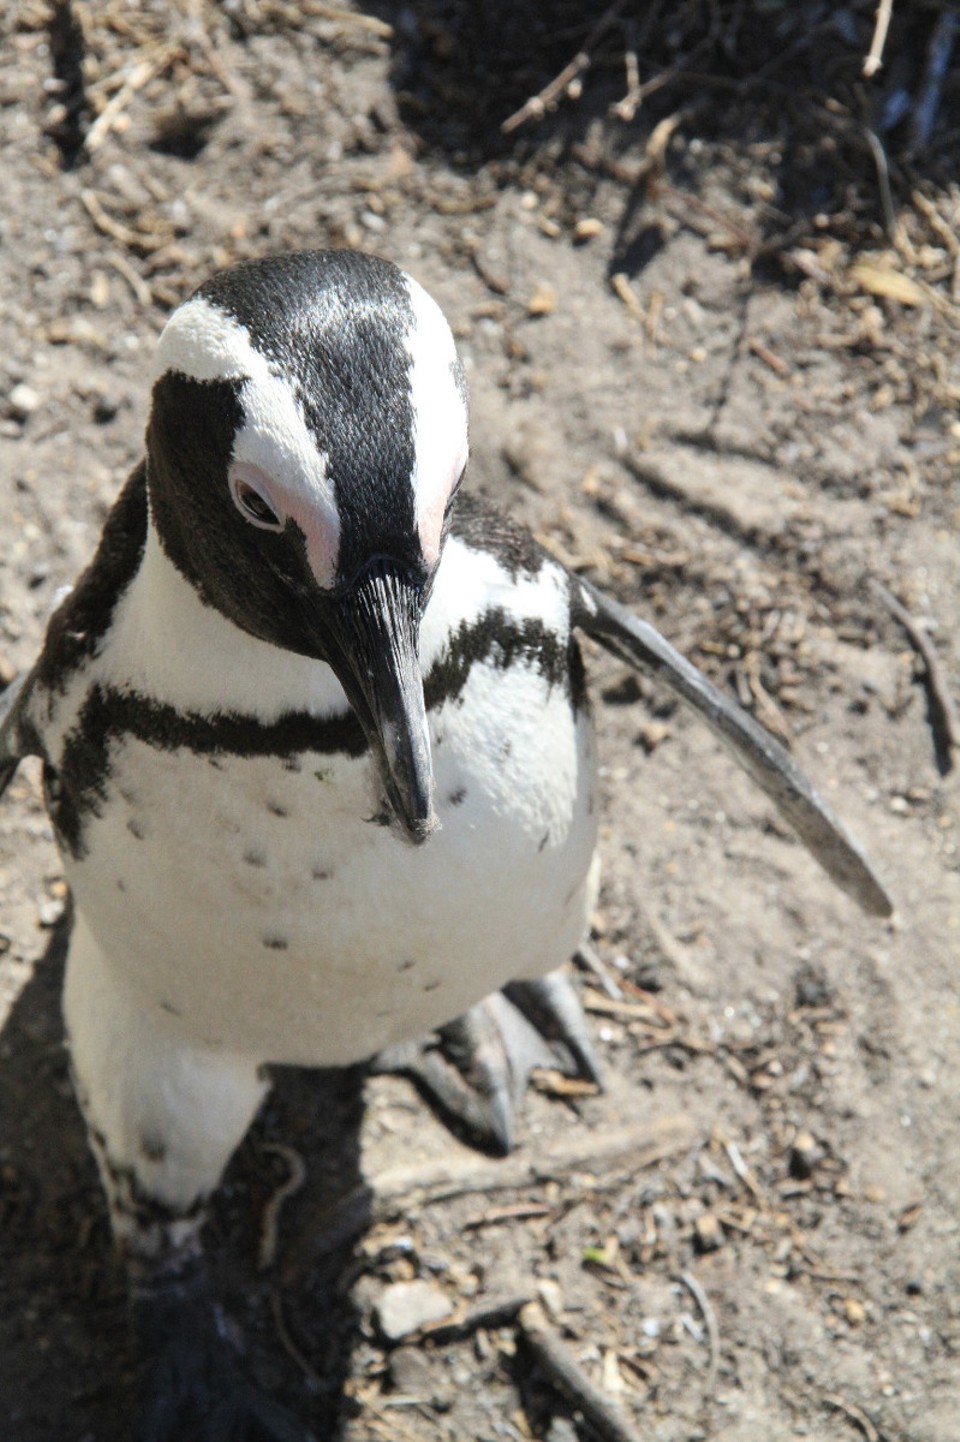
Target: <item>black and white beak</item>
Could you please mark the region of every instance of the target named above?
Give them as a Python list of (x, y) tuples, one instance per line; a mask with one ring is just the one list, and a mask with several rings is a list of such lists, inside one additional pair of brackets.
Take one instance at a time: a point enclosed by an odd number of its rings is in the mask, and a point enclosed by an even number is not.
[(433, 805), (433, 776), (431, 751), (418, 651), (420, 622), (425, 601), (424, 585), (387, 562), (374, 565), (346, 594), (333, 600), (325, 637), (327, 656), (360, 722), (374, 756), (389, 806), (408, 840), (420, 845), (437, 826)]

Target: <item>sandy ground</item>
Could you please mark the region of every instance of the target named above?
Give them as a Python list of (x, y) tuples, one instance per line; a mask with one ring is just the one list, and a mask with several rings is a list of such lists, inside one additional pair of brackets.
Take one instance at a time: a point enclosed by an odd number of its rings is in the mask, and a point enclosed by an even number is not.
[[(874, 7), (809, 7), (809, 28), (777, 6), (715, 7), (711, 39), (697, 6), (629, 7), (591, 41), (579, 5), (378, 5), (367, 11), (275, 2), (53, 6), (30, 1), (0, 18), (3, 203), (0, 215), (0, 652), (13, 670), (32, 661), (52, 599), (88, 558), (111, 498), (140, 452), (152, 342), (170, 307), (219, 264), (288, 246), (360, 244), (410, 268), (446, 307), (467, 362), (474, 408), (471, 483), (526, 520), (559, 555), (642, 613), (781, 735), (869, 850), (898, 905), (892, 925), (866, 919), (831, 886), (697, 721), (598, 653), (589, 655), (604, 762), (603, 886), (591, 943), (618, 997), (582, 976), (609, 1084), (604, 1096), (565, 1095), (548, 1077), (530, 1094), (513, 1159), (489, 1160), (453, 1139), (404, 1080), (287, 1073), (231, 1170), (210, 1231), (220, 1288), (251, 1370), (321, 1435), (397, 1440), (593, 1437), (516, 1323), (517, 1298), (540, 1297), (562, 1343), (646, 1442), (776, 1442), (787, 1437), (952, 1442), (960, 1435), (959, 788), (913, 645), (869, 582), (881, 581), (927, 629), (948, 691), (960, 689), (960, 459), (957, 267), (960, 203), (950, 175), (950, 86), (924, 169), (892, 168), (893, 240), (883, 234), (876, 164), (852, 107)], [(70, 1088), (59, 1013), (64, 891), (33, 768), (22, 768), (0, 816), (0, 1432), (10, 1442), (113, 1442), (125, 1435), (131, 1360), (102, 1199)], [(417, 1278), (447, 1299), (462, 1327), (392, 1345), (377, 1322), (389, 1286)], [(897, 86), (916, 100), (932, 18), (908, 8), (875, 109)], [(589, 41), (595, 61), (557, 111), (502, 133), (498, 126)], [(609, 111), (629, 90), (624, 58), (644, 24), (641, 81), (665, 75), (631, 118)], [(277, 1209), (270, 1202), (302, 1165), (306, 1182)]]

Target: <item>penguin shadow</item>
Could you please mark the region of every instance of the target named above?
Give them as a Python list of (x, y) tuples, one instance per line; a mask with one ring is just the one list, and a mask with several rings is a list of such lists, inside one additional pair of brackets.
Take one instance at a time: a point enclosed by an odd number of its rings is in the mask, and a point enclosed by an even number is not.
[[(424, 151), (466, 175), (492, 163), (521, 178), (538, 170), (562, 176), (563, 209), (581, 216), (592, 214), (600, 185), (612, 175), (623, 184), (620, 211), (613, 228), (607, 274), (639, 275), (665, 245), (668, 238), (661, 223), (649, 214), (650, 175), (646, 165), (637, 166), (637, 141), (672, 108), (655, 93), (644, 102), (643, 131), (614, 113), (628, 86), (623, 67), (607, 63), (583, 67), (588, 80), (574, 102), (564, 100), (563, 89), (544, 111), (512, 124), (525, 106), (563, 74), (588, 40), (624, 52), (636, 41), (637, 17), (612, 16), (608, 25), (598, 25), (578, 0), (538, 0), (522, 6), (503, 0), (481, 5), (451, 5), (448, 0), (425, 0), (401, 8), (392, 0), (368, 0), (367, 11), (391, 25), (390, 81), (404, 125), (415, 134)], [(686, 183), (684, 155), (665, 150), (657, 166), (677, 186)]]
[[(928, 97), (927, 71), (936, 52), (938, 7), (904, 7), (893, 15), (883, 80), (864, 88), (861, 68), (871, 32), (864, 16), (859, 40), (836, 24), (811, 25), (800, 6), (792, 17), (780, 6), (735, 7), (725, 21), (714, 7), (638, 6), (585, 7), (580, 0), (490, 0), (481, 6), (458, 0), (366, 0), (365, 10), (390, 25), (390, 81), (404, 125), (426, 153), (468, 176), (492, 162), (497, 179), (521, 187), (554, 172), (563, 193), (561, 220), (611, 208), (610, 189), (597, 196), (603, 181), (620, 183), (619, 215), (613, 220), (608, 275), (638, 276), (665, 246), (677, 225), (724, 235), (729, 248), (747, 254), (766, 277), (797, 286), (804, 273), (778, 257), (821, 213), (847, 214), (852, 198), (861, 214), (889, 226), (876, 167), (891, 171), (886, 182), (907, 193), (914, 170), (947, 184), (955, 169), (951, 130)], [(731, 203), (715, 211), (703, 200), (717, 156), (691, 153), (689, 140), (754, 145), (764, 135), (764, 161), (776, 183), (772, 203), (751, 207), (745, 224)], [(679, 119), (676, 143), (659, 144), (655, 127), (669, 116)], [(631, 105), (630, 56), (639, 61), (642, 98)], [(876, 136), (889, 156), (877, 161)], [(522, 110), (543, 95), (547, 105)], [(674, 192), (665, 204), (660, 182)]]
[[(0, 1434), (6, 1442), (47, 1442), (54, 1436), (85, 1442), (129, 1442), (134, 1416), (135, 1372), (124, 1273), (112, 1245), (106, 1204), (72, 1088), (60, 1008), (69, 923), (65, 918), (53, 931), (45, 954), (15, 1003), (0, 1038)], [(278, 1070), (273, 1090), (230, 1166), (213, 1202), (206, 1236), (207, 1254), (225, 1331), (238, 1351), (243, 1371), (319, 1437), (336, 1439), (353, 1404), (343, 1395), (359, 1318), (349, 1292), (356, 1273), (352, 1243), (367, 1227), (367, 1194), (359, 1168), (359, 1129), (363, 1108), (364, 1069), (323, 1072)]]

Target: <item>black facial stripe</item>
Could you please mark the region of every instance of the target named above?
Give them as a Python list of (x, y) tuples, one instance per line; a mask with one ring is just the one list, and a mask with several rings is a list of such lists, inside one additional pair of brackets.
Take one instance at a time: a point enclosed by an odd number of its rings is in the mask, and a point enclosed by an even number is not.
[[(329, 471), (341, 519), (340, 581), (350, 581), (370, 556), (385, 553), (404, 566), (416, 566), (419, 556), (411, 479), (415, 461), (414, 415), (410, 387), (411, 358), (404, 342), (415, 320), (403, 274), (389, 263), (348, 251), (294, 253), (238, 266), (214, 276), (197, 293), (233, 317), (246, 329), (254, 346), (294, 383), (306, 424), (329, 461)], [(403, 538), (404, 554), (396, 555), (398, 538)]]

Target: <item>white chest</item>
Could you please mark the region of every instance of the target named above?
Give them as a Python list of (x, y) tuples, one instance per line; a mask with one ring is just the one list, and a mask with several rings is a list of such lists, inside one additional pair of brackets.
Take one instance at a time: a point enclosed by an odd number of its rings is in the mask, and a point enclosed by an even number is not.
[[(574, 709), (563, 686), (547, 684), (536, 663), (476, 663), (455, 696), (430, 714), (439, 831), (420, 847), (411, 847), (384, 823), (371, 759), (306, 749), (286, 757), (203, 754), (119, 735), (111, 740), (105, 799), (86, 824), (84, 855), (66, 862), (78, 908), (118, 981), (159, 1017), (207, 1045), (251, 1053), (266, 1061), (336, 1066), (365, 1058), (390, 1042), (439, 1026), (511, 979), (543, 974), (563, 962), (581, 938), (588, 906), (587, 877), (595, 843), (593, 744), (589, 716)], [(322, 713), (338, 704), (316, 664), (280, 656), (289, 676), (280, 689), (286, 708), (313, 702)], [(99, 660), (115, 682), (124, 654), (119, 642)], [(134, 663), (157, 674), (141, 636)], [(242, 684), (222, 647), (214, 665)], [(167, 680), (168, 704), (190, 702)]]

